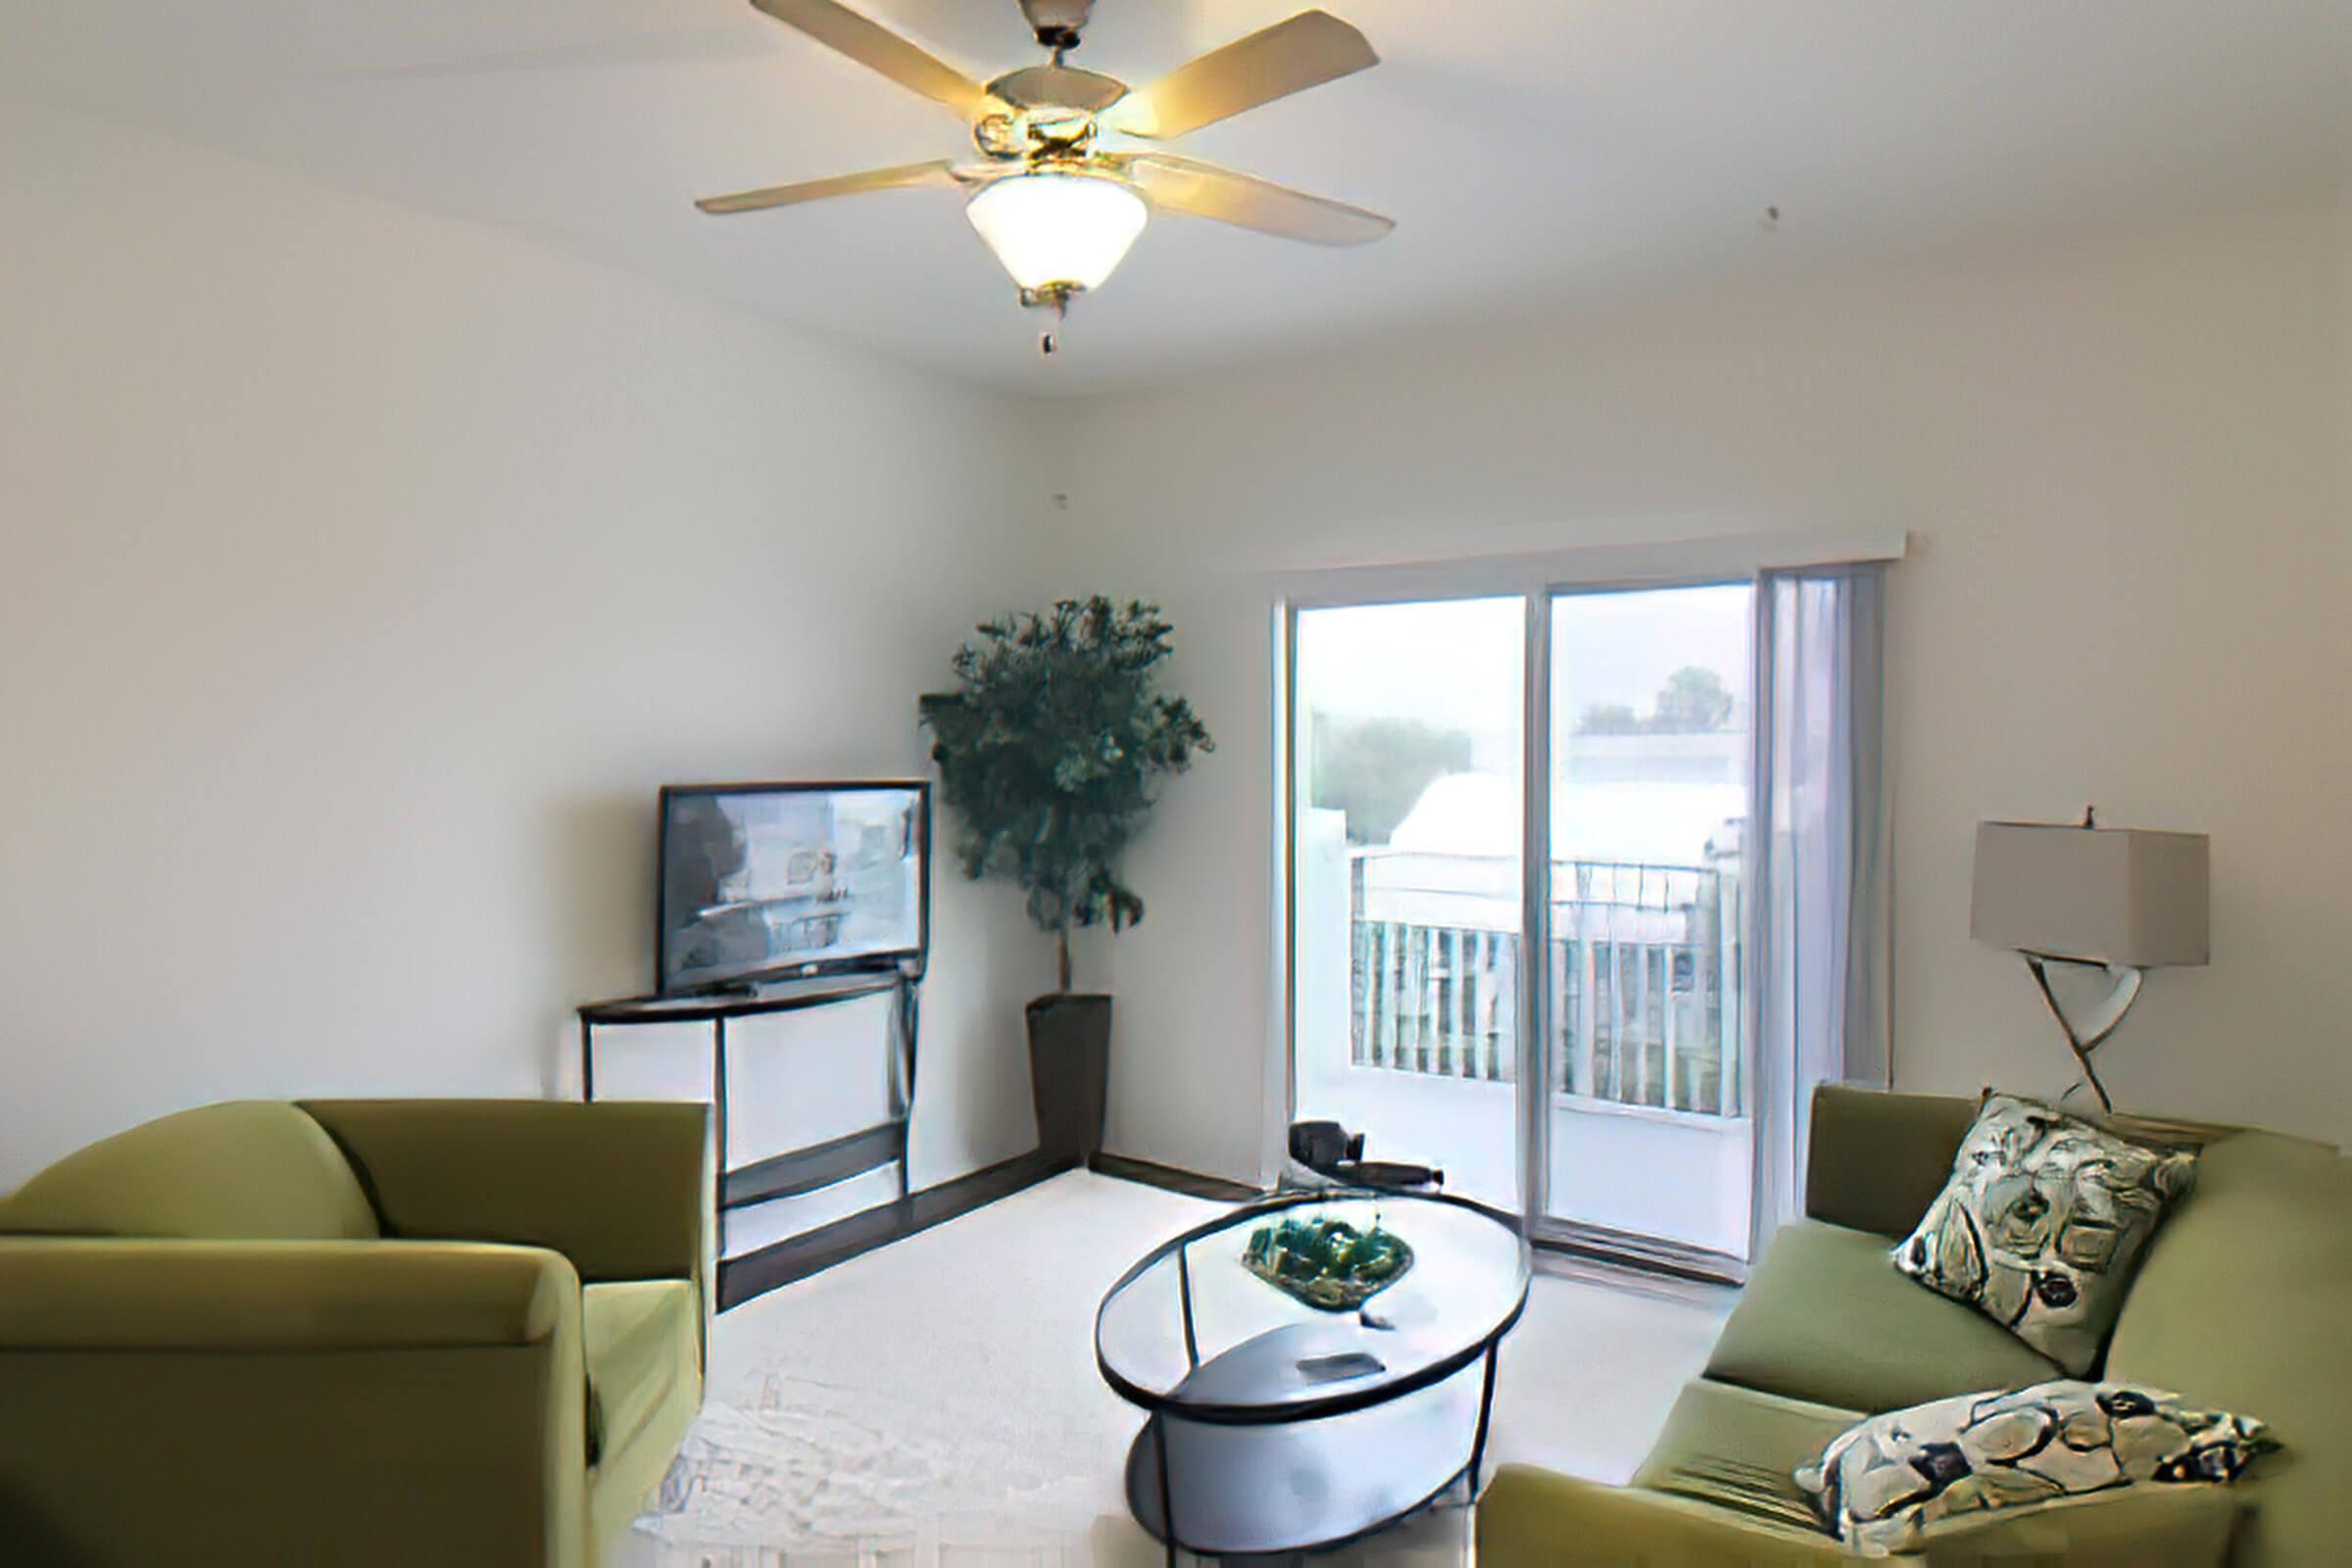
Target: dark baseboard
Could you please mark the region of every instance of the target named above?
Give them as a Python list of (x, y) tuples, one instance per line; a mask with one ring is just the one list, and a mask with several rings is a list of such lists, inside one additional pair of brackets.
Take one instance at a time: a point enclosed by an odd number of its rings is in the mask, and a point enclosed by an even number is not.
[(1088, 1167), (1095, 1173), (1164, 1189), (1184, 1195), (1215, 1201), (1240, 1202), (1265, 1196), (1262, 1190), (1248, 1185), (1137, 1158), (1099, 1152), (1089, 1158)]
[(1074, 1161), (1034, 1152), (820, 1227), (736, 1258), (721, 1260), (718, 1271), (718, 1309), (722, 1312), (780, 1287), (810, 1276), (871, 1250), (971, 1211), (1074, 1167)]

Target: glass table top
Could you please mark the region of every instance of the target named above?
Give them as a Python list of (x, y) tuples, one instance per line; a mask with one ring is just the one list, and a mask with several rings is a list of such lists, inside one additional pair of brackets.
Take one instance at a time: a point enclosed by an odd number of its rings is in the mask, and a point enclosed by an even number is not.
[[(1477, 1358), (1514, 1322), (1527, 1298), (1529, 1250), (1512, 1220), (1463, 1200), (1415, 1194), (1288, 1194), (1241, 1207), (1157, 1248), (1130, 1270), (1103, 1298), (1097, 1319), (1097, 1358), (1107, 1382), (1132, 1402), (1199, 1419), (1237, 1422), (1301, 1420), (1368, 1405), (1438, 1381)], [(1360, 1232), (1376, 1223), (1403, 1240), (1414, 1254), (1410, 1269), (1355, 1310), (1326, 1311), (1306, 1304), (1248, 1270), (1243, 1259), (1254, 1232), (1285, 1220), (1340, 1219)]]

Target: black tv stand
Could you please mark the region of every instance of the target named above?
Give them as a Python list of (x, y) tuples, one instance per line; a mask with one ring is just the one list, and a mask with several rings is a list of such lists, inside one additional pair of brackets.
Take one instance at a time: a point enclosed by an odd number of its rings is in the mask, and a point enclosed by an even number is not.
[[(710, 1027), (715, 1212), (722, 1215), (728, 1210), (813, 1192), (895, 1163), (898, 1169), (898, 1200), (903, 1206), (910, 1197), (908, 1148), (914, 1086), (918, 972), (898, 967), (779, 979), (717, 991), (632, 997), (594, 1003), (578, 1007), (582, 1101), (593, 1102), (596, 1092), (595, 1046), (597, 1028), (706, 1022)], [(882, 995), (893, 996), (891, 1081), (892, 1115), (882, 1122), (822, 1143), (738, 1165), (730, 1160), (726, 1032), (732, 1020), (783, 1013)], [(722, 1304), (739, 1304), (749, 1294), (729, 1292), (722, 1237), (718, 1286)]]

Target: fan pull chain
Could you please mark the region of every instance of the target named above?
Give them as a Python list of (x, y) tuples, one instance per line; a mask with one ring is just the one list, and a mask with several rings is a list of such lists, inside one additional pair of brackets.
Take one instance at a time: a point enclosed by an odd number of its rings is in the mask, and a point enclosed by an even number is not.
[(1057, 291), (1041, 303), (1053, 311), (1054, 322), (1041, 331), (1039, 338), (1039, 351), (1042, 359), (1051, 360), (1060, 352), (1061, 334), (1066, 321), (1068, 298), (1066, 294)]

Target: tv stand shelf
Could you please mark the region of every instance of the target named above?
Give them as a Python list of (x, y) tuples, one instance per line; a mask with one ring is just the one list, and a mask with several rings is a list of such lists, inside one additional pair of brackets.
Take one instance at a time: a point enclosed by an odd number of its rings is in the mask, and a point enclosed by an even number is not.
[(732, 990), (672, 995), (649, 995), (586, 1004), (577, 1009), (583, 1028), (583, 1067), (588, 1067), (589, 1028), (595, 1025), (662, 1024), (685, 1022), (723, 1022), (728, 1019), (775, 1013), (894, 991), (906, 983), (906, 977), (896, 970), (816, 976)]
[[(601, 1027), (706, 1024), (710, 1028), (712, 1127), (715, 1146), (715, 1209), (720, 1212), (809, 1194), (895, 1163), (898, 1170), (900, 1203), (908, 1200), (908, 1134), (914, 1087), (917, 974), (898, 968), (799, 978), (722, 992), (642, 996), (592, 1003), (578, 1007), (582, 1100), (595, 1101), (597, 1030)], [(738, 1165), (730, 1158), (727, 1037), (730, 1022), (877, 997), (892, 996), (891, 1117), (879, 1123), (821, 1143)], [(726, 1283), (732, 1259), (720, 1257), (719, 1298), (725, 1304), (740, 1304)]]

